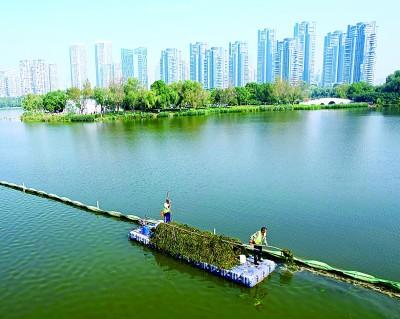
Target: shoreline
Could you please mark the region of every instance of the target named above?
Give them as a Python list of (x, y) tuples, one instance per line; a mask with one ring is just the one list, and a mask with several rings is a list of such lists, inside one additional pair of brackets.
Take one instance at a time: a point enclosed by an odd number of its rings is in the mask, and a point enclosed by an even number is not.
[(145, 111), (125, 111), (102, 114), (66, 114), (31, 112), (24, 112), (21, 117), (21, 122), (45, 122), (58, 123), (81, 122), (94, 122), (131, 121), (146, 119), (171, 118), (184, 116), (205, 116), (215, 114), (240, 113), (275, 112), (306, 110), (326, 110), (349, 109), (365, 109), (372, 108), (366, 103), (353, 103), (349, 104), (315, 105), (294, 104), (296, 105), (271, 105), (219, 107), (214, 107), (173, 111), (171, 110), (155, 112)]

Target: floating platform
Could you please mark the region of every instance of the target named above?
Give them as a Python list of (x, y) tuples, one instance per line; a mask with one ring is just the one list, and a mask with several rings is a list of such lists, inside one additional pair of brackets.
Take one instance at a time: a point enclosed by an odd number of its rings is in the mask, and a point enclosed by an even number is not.
[[(253, 287), (262, 281), (267, 277), (275, 270), (277, 265), (274, 261), (264, 259), (257, 265), (254, 264), (253, 257), (248, 257), (245, 263), (239, 265), (227, 270), (226, 269), (222, 269), (214, 265), (202, 262), (198, 262), (182, 257), (177, 259), (184, 260), (184, 261), (198, 268), (236, 283), (249, 287)], [(151, 228), (157, 227), (158, 223), (149, 224), (130, 231), (129, 238), (132, 240), (153, 248), (150, 241), (151, 235)]]

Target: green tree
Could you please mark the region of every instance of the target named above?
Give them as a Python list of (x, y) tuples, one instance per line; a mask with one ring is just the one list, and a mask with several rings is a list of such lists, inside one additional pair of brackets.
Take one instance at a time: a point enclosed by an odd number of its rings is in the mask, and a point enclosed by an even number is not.
[(10, 98), (12, 97), (2, 97), (4, 98), (0, 98), (0, 108), (5, 107), (21, 107), (22, 105), (22, 98), (18, 97)]
[(67, 99), (67, 94), (63, 91), (59, 90), (57, 91), (53, 91), (46, 94), (43, 98), (43, 106), (44, 110), (45, 110), (52, 113), (58, 113), (63, 111), (65, 107)]
[(123, 105), (124, 100), (125, 96), (123, 88), (123, 86), (119, 84), (113, 84), (109, 86), (106, 102), (107, 106), (113, 111), (120, 111)]
[(276, 101), (276, 97), (274, 92), (274, 88), (273, 84), (269, 83), (263, 83), (261, 84), (257, 84), (255, 87), (255, 98), (259, 103), (264, 104), (274, 104)]
[(333, 89), (331, 88), (325, 88), (317, 86), (312, 86), (311, 89), (310, 97), (313, 99), (325, 98), (330, 97), (335, 97), (335, 93)]
[(81, 97), (81, 92), (79, 88), (75, 87), (71, 87), (66, 90), (67, 99), (68, 99), (74, 102), (75, 106), (79, 108), (80, 112), (82, 112)]
[(358, 83), (353, 83), (349, 86), (348, 91), (347, 93), (349, 98), (353, 98), (357, 96), (362, 96), (362, 95), (370, 93), (374, 91), (374, 87), (371, 85), (365, 82), (356, 82)]
[(93, 93), (93, 97), (98, 105), (100, 105), (101, 109), (101, 114), (104, 114), (107, 101), (107, 90), (104, 88), (95, 88)]
[(81, 110), (80, 110), (82, 114), (82, 108), (86, 107), (86, 105), (87, 101), (91, 98), (93, 98), (94, 92), (89, 81), (87, 80), (86, 80), (83, 86), (81, 93), (83, 101)]
[(261, 103), (258, 99), (257, 96), (257, 91), (259, 90), (260, 84), (253, 82), (249, 83), (247, 83), (246, 86), (245, 86), (250, 95), (249, 102), (250, 105), (257, 105)]
[(223, 90), (222, 99), (222, 104), (232, 106), (237, 106), (238, 104), (238, 100), (237, 98), (235, 89), (231, 87), (229, 87)]
[(214, 89), (212, 89), (210, 93), (210, 102), (212, 105), (216, 105), (220, 106), (223, 105), (222, 100), (223, 90), (218, 88)]
[(289, 92), (291, 88), (289, 83), (286, 81), (279, 79), (278, 79), (274, 82), (273, 87), (273, 93), (275, 97), (278, 104), (288, 104), (290, 100), (289, 97)]
[(395, 73), (388, 76), (385, 83), (381, 86), (375, 88), (374, 103), (383, 106), (395, 105), (400, 106), (400, 71), (396, 71)]
[(306, 93), (305, 88), (301, 85), (292, 85), (294, 86), (290, 86), (290, 88), (287, 93), (287, 99), (289, 103), (289, 104), (293, 104), (301, 102), (303, 100)]
[(138, 79), (134, 78), (128, 78), (127, 82), (123, 85), (123, 89), (125, 94), (129, 94), (127, 93), (131, 91), (135, 92), (138, 92), (143, 89), (143, 87), (139, 81)]
[(125, 110), (134, 110), (136, 106), (139, 102), (138, 101), (139, 96), (144, 89), (138, 80), (133, 78), (129, 78), (126, 84), (124, 84), (123, 89), (124, 95), (123, 106)]
[(43, 97), (39, 95), (27, 94), (22, 100), (22, 106), (24, 110), (24, 111), (35, 112), (43, 111)]
[(129, 91), (128, 93), (124, 95), (123, 104), (123, 108), (126, 110), (134, 110), (137, 105), (140, 92)]
[(159, 80), (154, 82), (151, 86), (151, 90), (154, 94), (155, 98), (155, 106), (158, 108), (162, 109), (166, 109), (170, 107), (178, 98), (177, 96), (177, 92), (174, 93), (172, 89), (165, 82), (161, 80)]
[(143, 111), (145, 111), (150, 110), (154, 108), (156, 103), (156, 97), (154, 92), (152, 91), (142, 89), (139, 93), (136, 102), (135, 107), (139, 108)]
[(334, 95), (338, 98), (344, 98), (344, 99), (348, 98), (348, 92), (350, 85), (348, 84), (344, 84), (340, 85), (334, 86), (333, 91), (334, 89)]
[(172, 96), (175, 100), (175, 104), (181, 106), (185, 107), (194, 108), (205, 107), (209, 102), (209, 93), (204, 90), (201, 83), (193, 81), (185, 81), (172, 86), (173, 91), (177, 93), (176, 96)]
[(387, 77), (386, 82), (383, 86), (383, 91), (389, 93), (394, 93), (400, 96), (400, 70), (399, 70), (392, 74)]
[(168, 85), (169, 89), (170, 89), (169, 94), (170, 104), (174, 105), (175, 107), (180, 108), (185, 107), (184, 102), (184, 82), (182, 81), (178, 81), (180, 82), (175, 82)]
[(250, 105), (251, 95), (250, 93), (246, 87), (235, 87), (235, 93), (238, 105)]

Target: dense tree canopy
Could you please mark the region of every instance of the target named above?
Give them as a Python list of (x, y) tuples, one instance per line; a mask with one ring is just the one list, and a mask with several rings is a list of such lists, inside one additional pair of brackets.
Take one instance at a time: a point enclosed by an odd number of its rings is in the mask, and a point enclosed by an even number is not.
[(386, 80), (386, 83), (383, 85), (382, 90), (383, 92), (399, 94), (400, 96), (400, 69), (393, 74), (389, 75)]
[(43, 97), (39, 95), (27, 94), (22, 101), (22, 106), (25, 111), (31, 111), (33, 112), (43, 110)]
[(201, 108), (209, 106), (263, 105), (286, 104), (296, 104), (308, 98), (334, 97), (351, 99), (356, 102), (366, 102), (381, 105), (400, 105), (400, 70), (387, 77), (386, 83), (380, 86), (373, 86), (364, 82), (338, 85), (331, 88), (311, 87), (302, 84), (298, 85), (290, 85), (287, 81), (278, 80), (273, 83), (248, 83), (245, 87), (205, 90), (199, 82), (185, 81), (168, 84), (160, 80), (153, 83), (149, 90), (143, 87), (137, 79), (130, 79), (124, 84), (113, 84), (108, 88), (98, 88), (92, 89), (89, 82), (85, 83), (83, 89), (69, 88), (66, 92), (60, 91), (51, 92), (43, 96), (27, 95), (21, 103), (26, 111), (37, 111), (60, 112), (64, 109), (67, 99), (71, 100), (82, 110), (81, 105), (85, 104), (88, 99), (92, 98), (101, 106), (102, 114), (106, 111), (133, 110), (149, 111), (156, 110), (172, 110), (184, 108)]
[(43, 106), (44, 110), (45, 110), (52, 113), (58, 113), (63, 111), (65, 107), (67, 99), (67, 95), (64, 91), (58, 90), (59, 91), (55, 91), (47, 93), (43, 98)]
[(400, 71), (397, 71), (393, 74), (388, 76), (385, 83), (380, 86), (373, 86), (363, 82), (348, 84), (337, 85), (332, 88), (327, 88), (313, 87), (311, 90), (311, 98), (330, 97), (347, 98), (357, 102), (366, 102), (382, 106), (389, 105), (400, 105)]
[(151, 91), (153, 91), (155, 95), (155, 107), (157, 108), (164, 109), (168, 108), (176, 103), (178, 99), (178, 95), (176, 91), (172, 90), (175, 84), (168, 86), (164, 81), (160, 80), (155, 82), (151, 85)]

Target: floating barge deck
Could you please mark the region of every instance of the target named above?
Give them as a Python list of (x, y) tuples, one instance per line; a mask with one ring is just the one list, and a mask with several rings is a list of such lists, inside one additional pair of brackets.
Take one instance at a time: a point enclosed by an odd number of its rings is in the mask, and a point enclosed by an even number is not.
[[(276, 262), (269, 260), (263, 260), (257, 265), (254, 264), (253, 257), (248, 257), (245, 263), (241, 264), (230, 269), (223, 269), (213, 265), (203, 262), (197, 262), (183, 257), (178, 259), (180, 259), (198, 268), (236, 283), (249, 287), (253, 287), (262, 281), (272, 273), (276, 268)], [(143, 227), (143, 226), (130, 231), (129, 235), (129, 239), (140, 243), (149, 247), (153, 248), (150, 240), (151, 234), (150, 228), (157, 227), (158, 223), (154, 223)]]

